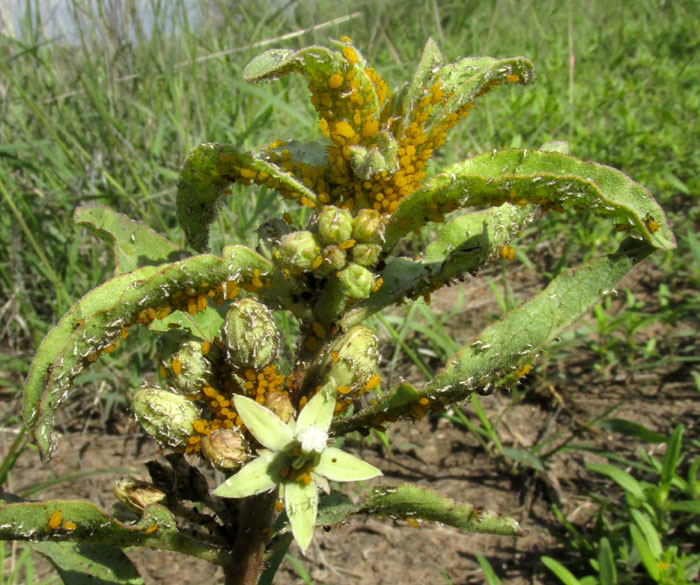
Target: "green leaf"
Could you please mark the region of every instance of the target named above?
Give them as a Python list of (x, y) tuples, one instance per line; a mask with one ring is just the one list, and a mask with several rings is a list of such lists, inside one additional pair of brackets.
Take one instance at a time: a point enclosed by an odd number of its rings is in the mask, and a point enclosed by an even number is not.
[(667, 509), (671, 511), (692, 514), (700, 517), (700, 501), (688, 500), (683, 500), (681, 501), (675, 501), (667, 503)]
[(556, 209), (570, 207), (575, 210), (589, 209), (599, 216), (615, 218), (623, 227), (636, 230), (651, 246), (671, 250), (676, 244), (663, 212), (647, 190), (616, 169), (593, 163), (584, 162), (561, 153), (513, 149), (478, 156), (452, 166), (436, 176), (416, 192), (402, 200), (387, 227), (385, 249), (390, 250), (403, 235), (420, 228), (430, 221), (438, 221), (452, 210), (463, 207), (488, 205), (498, 206), (506, 202), (517, 204), (535, 203), (544, 207)]
[(635, 508), (630, 508), (630, 514), (635, 524), (639, 529), (643, 535), (646, 542), (651, 552), (656, 560), (659, 561), (663, 553), (663, 548), (660, 536), (650, 518), (641, 511)]
[(403, 417), (417, 415), (417, 403), (424, 398), (428, 400), (427, 410), (439, 410), (447, 404), (464, 399), (475, 390), (512, 383), (512, 378), (523, 366), (532, 364), (541, 350), (549, 344), (617, 284), (622, 277), (638, 262), (647, 256), (653, 249), (634, 240), (625, 240), (618, 253), (595, 259), (560, 274), (542, 291), (531, 300), (505, 315), (501, 320), (488, 327), (450, 359), (442, 371), (411, 401), (392, 405), (390, 396), (379, 401), (376, 405), (350, 417), (333, 421), (332, 433), (342, 435), (353, 430), (364, 429)]
[(315, 526), (318, 506), (318, 491), (316, 486), (313, 482), (306, 484), (295, 481), (285, 482), (285, 508), (294, 538), (303, 552), (305, 552), (312, 538)]
[(501, 580), (497, 576), (487, 558), (480, 554), (476, 552), (475, 556), (484, 574), (486, 581), (487, 585), (501, 585)]
[(235, 395), (233, 399), (236, 409), (243, 422), (252, 435), (265, 447), (274, 451), (282, 451), (294, 441), (294, 434), (291, 428), (274, 413), (254, 400), (242, 395)]
[(397, 487), (385, 486), (375, 489), (372, 493), (362, 504), (362, 511), (378, 515), (402, 518), (411, 518), (435, 521), (468, 532), (509, 536), (522, 536), (522, 531), (515, 520), (470, 504), (456, 502), (431, 490), (406, 484)]
[(450, 97), (438, 103), (428, 130), (445, 124), (448, 117), (462, 111), (471, 104), (479, 97), (488, 93), (493, 89), (504, 84), (517, 83), (524, 85), (531, 83), (535, 77), (533, 64), (527, 59), (523, 57), (518, 57), (503, 59), (497, 59), (489, 57), (468, 57), (440, 68), (438, 74), (444, 93)]
[(82, 225), (94, 232), (112, 247), (115, 263), (115, 277), (146, 265), (154, 265), (179, 260), (182, 253), (178, 246), (140, 222), (135, 221), (106, 207), (78, 207), (74, 213), (73, 219), (75, 223)]
[(304, 197), (315, 204), (318, 197), (303, 182), (270, 160), (270, 150), (263, 150), (255, 152), (245, 152), (230, 144), (204, 143), (192, 150), (185, 161), (180, 176), (176, 201), (178, 221), (184, 231), (188, 244), (198, 251), (205, 251), (208, 245), (209, 227), (216, 216), (217, 206), (222, 196), (226, 194), (231, 183), (236, 182), (247, 184), (254, 182), (265, 185), (291, 198)]
[(364, 481), (382, 475), (382, 473), (379, 469), (355, 456), (333, 447), (329, 447), (322, 452), (318, 463), (314, 471), (332, 481), (344, 482), (355, 481)]
[(73, 543), (43, 542), (33, 544), (32, 549), (49, 559), (65, 585), (143, 585), (144, 581), (131, 561), (119, 547), (113, 546), (84, 543)]
[(441, 284), (447, 284), (468, 274), (475, 274), (486, 264), (500, 258), (500, 252), (533, 217), (534, 206), (517, 207), (509, 204), (505, 204), (500, 207), (458, 216), (438, 226), (434, 238), (427, 248), (421, 261), (416, 261), (401, 257), (389, 259), (382, 274), (383, 284), (381, 288), (347, 312), (342, 319), (342, 327), (347, 328), (360, 323), (383, 308), (403, 301), (405, 297), (414, 298), (429, 293)]
[(615, 566), (615, 562), (612, 549), (607, 538), (603, 537), (599, 542), (598, 551), (598, 560), (600, 585), (617, 585), (617, 575)]
[(631, 538), (634, 545), (638, 550), (643, 563), (650, 576), (656, 581), (658, 581), (660, 575), (659, 560), (652, 552), (650, 547), (643, 534), (635, 524), (630, 524), (629, 527)]
[[(51, 500), (43, 502), (26, 502), (6, 503), (0, 499), (0, 540), (30, 540), (34, 542), (55, 541), (65, 541), (95, 545), (112, 545), (118, 542), (122, 547), (137, 546), (176, 551), (220, 564), (227, 563), (227, 555), (224, 551), (202, 543), (199, 539), (179, 531), (175, 517), (164, 507), (157, 505), (148, 506), (141, 521), (135, 524), (124, 524), (98, 508), (90, 502), (65, 500)], [(55, 527), (49, 522), (60, 510), (60, 519)]]
[(667, 438), (663, 435), (635, 422), (623, 419), (605, 419), (597, 423), (600, 427), (606, 429), (645, 441), (655, 443), (662, 443), (667, 441)]
[(587, 468), (595, 472), (605, 475), (611, 479), (621, 487), (628, 493), (639, 499), (644, 499), (644, 492), (638, 481), (631, 475), (622, 469), (614, 465), (603, 463), (589, 463)]
[(660, 482), (661, 486), (670, 486), (676, 469), (680, 459), (682, 438), (684, 428), (680, 423), (674, 430), (668, 442), (666, 451), (663, 460)]
[(545, 556), (540, 557), (540, 559), (543, 564), (553, 573), (557, 576), (564, 585), (581, 585), (581, 582), (564, 566), (553, 558)]
[(283, 463), (280, 455), (269, 451), (261, 451), (257, 458), (243, 466), (238, 472), (229, 478), (212, 492), (215, 496), (226, 498), (242, 498), (268, 491), (280, 483), (280, 473)]
[[(24, 390), (24, 409), (25, 423), (32, 432), (43, 457), (51, 457), (56, 446), (53, 430), (54, 412), (67, 394), (75, 377), (104, 351), (113, 349), (121, 340), (126, 329), (135, 324), (148, 309), (175, 308), (188, 308), (187, 290), (206, 296), (216, 285), (233, 279), (242, 286), (250, 286), (257, 270), (260, 278), (265, 278), (274, 270), (270, 262), (242, 245), (225, 248), (222, 256), (202, 255), (157, 267), (146, 266), (116, 277), (89, 292), (75, 304), (43, 340), (32, 363)], [(277, 285), (284, 284), (283, 279), (275, 279), (278, 284), (263, 290), (274, 294)]]

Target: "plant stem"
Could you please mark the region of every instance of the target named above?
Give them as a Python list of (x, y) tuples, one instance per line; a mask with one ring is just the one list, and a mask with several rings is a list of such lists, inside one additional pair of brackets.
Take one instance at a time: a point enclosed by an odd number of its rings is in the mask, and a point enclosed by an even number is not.
[(263, 562), (266, 544), (268, 540), (274, 512), (277, 495), (274, 491), (270, 493), (261, 494), (244, 499), (241, 503), (238, 521), (238, 528), (232, 554), (235, 562), (230, 566), (224, 567), (225, 585), (256, 585), (263, 568)]

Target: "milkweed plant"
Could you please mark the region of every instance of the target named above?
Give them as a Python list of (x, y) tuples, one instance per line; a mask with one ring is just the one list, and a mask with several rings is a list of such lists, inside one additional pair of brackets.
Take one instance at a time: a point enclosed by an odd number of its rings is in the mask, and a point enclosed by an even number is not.
[[(85, 572), (119, 583), (142, 582), (122, 549), (139, 546), (176, 551), (221, 565), (227, 584), (270, 582), (292, 540), (305, 552), (318, 526), (336, 525), (355, 514), (407, 519), (411, 524), (433, 520), (468, 532), (516, 536), (522, 532), (515, 520), (410, 484), (394, 485), (380, 478), (353, 500), (336, 489), (338, 482), (359, 482), (382, 476), (381, 469), (334, 445), (349, 433), (385, 430), (399, 419), (417, 420), (465, 400), (472, 393), (511, 387), (528, 372), (542, 349), (614, 287), (631, 268), (657, 248), (670, 250), (676, 246), (663, 212), (647, 190), (616, 169), (569, 157), (565, 143), (548, 143), (539, 148), (493, 151), (452, 165), (428, 177), (428, 161), (445, 142), (449, 130), (471, 113), (477, 99), (500, 86), (531, 84), (534, 66), (525, 58), (469, 57), (446, 65), (434, 40), (428, 40), (412, 80), (392, 92), (346, 36), (326, 47), (269, 50), (248, 63), (244, 73), (247, 82), (268, 82), (295, 71), (306, 78), (323, 140), (279, 140), (248, 152), (231, 144), (203, 143), (186, 158), (178, 181), (177, 216), (192, 254), (141, 224), (103, 207), (79, 207), (74, 220), (110, 241), (115, 257), (115, 276), (78, 300), (43, 340), (32, 363), (24, 391), (24, 420), (45, 461), (56, 449), (55, 414), (80, 372), (127, 341), (130, 330), (143, 326), (159, 338), (159, 382), (131, 390), (128, 397), (137, 423), (161, 446), (166, 458), (147, 463), (150, 481), (123, 477), (113, 488), (121, 505), (108, 513), (88, 502), (69, 500), (30, 502), (5, 494), (0, 505), (0, 539), (28, 540), (52, 561), (64, 580)], [(410, 302), (513, 256), (512, 242), (524, 226), (547, 211), (586, 210), (614, 221), (617, 230), (628, 234), (616, 251), (560, 273), (540, 292), (466, 343), (433, 379), (417, 387), (403, 381), (392, 388), (381, 388), (379, 340), (363, 321), (391, 305)], [(234, 185), (266, 187), (304, 210), (295, 221), (287, 211), (259, 227), (257, 249), (228, 244), (220, 255), (207, 252), (210, 226)], [(430, 241), (419, 256), (408, 255), (399, 242), (424, 229)], [(296, 324), (294, 339), (284, 339), (278, 324), (281, 314)], [(217, 469), (218, 485), (212, 485), (200, 468)]]

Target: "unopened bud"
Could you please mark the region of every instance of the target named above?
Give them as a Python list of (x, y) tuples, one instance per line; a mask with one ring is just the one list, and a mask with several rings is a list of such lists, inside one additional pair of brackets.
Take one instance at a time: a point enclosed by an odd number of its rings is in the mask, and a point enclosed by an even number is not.
[(272, 313), (266, 306), (250, 298), (245, 298), (233, 303), (229, 309), (223, 329), (223, 337), (234, 365), (243, 370), (249, 368), (258, 372), (277, 358), (279, 350), (280, 341)]
[(318, 270), (322, 274), (340, 271), (347, 263), (347, 256), (346, 251), (342, 249), (337, 245), (329, 245), (324, 248), (322, 252), (323, 261)]
[(115, 481), (113, 491), (115, 497), (127, 507), (132, 510), (140, 513), (144, 511), (147, 506), (154, 504), (163, 504), (167, 498), (166, 494), (162, 491), (156, 488), (153, 484), (129, 477)]
[(352, 249), (352, 260), (356, 263), (366, 267), (375, 265), (377, 263), (382, 247), (378, 244), (364, 244), (360, 243), (355, 245)]
[(137, 421), (144, 430), (158, 442), (163, 445), (175, 448), (184, 446), (189, 438), (193, 433), (193, 424), (199, 417), (198, 409), (192, 402), (183, 396), (158, 388), (149, 387), (138, 390), (134, 395), (132, 401), (132, 407)]
[(373, 375), (377, 374), (379, 362), (378, 341), (376, 335), (369, 329), (360, 325), (350, 329), (340, 338), (332, 344), (331, 351), (325, 360), (325, 374), (321, 379), (325, 381), (332, 377), (338, 386), (350, 388), (355, 395), (362, 390)]
[(352, 234), (353, 222), (351, 214), (346, 210), (331, 206), (327, 206), (320, 215), (319, 220), (319, 232), (324, 243), (330, 244), (334, 243), (339, 244), (350, 239)]
[(345, 269), (340, 272), (338, 277), (346, 295), (358, 299), (366, 298), (370, 295), (374, 282), (373, 274), (366, 268), (355, 263), (350, 263)]
[(215, 431), (201, 439), (201, 454), (216, 468), (222, 470), (231, 470), (239, 468), (250, 458), (248, 442), (238, 428), (231, 428)]
[(288, 396), (282, 393), (273, 391), (265, 393), (265, 401), (264, 406), (274, 413), (279, 418), (286, 423), (295, 414), (295, 410)]
[(307, 231), (297, 231), (285, 235), (280, 238), (279, 248), (277, 249), (278, 259), (283, 266), (293, 270), (308, 271), (312, 269), (312, 265), (319, 254), (320, 247), (315, 235)]
[(354, 239), (361, 243), (370, 243), (381, 244), (384, 240), (384, 223), (379, 212), (373, 209), (360, 209), (353, 221), (353, 230), (352, 235)]
[(166, 370), (170, 369), (173, 375), (168, 377), (167, 381), (173, 390), (189, 396), (198, 394), (204, 386), (209, 385), (213, 376), (211, 362), (202, 354), (202, 342), (198, 340), (189, 340), (181, 343), (179, 349), (163, 364)]

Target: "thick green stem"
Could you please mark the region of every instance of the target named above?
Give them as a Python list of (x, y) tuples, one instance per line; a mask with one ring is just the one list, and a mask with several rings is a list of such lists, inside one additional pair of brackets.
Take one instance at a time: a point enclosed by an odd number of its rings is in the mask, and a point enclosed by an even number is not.
[(269, 538), (276, 501), (276, 492), (271, 492), (250, 497), (242, 501), (239, 513), (238, 529), (232, 554), (234, 561), (232, 565), (224, 567), (225, 585), (256, 585), (263, 570), (263, 563), (266, 544)]

